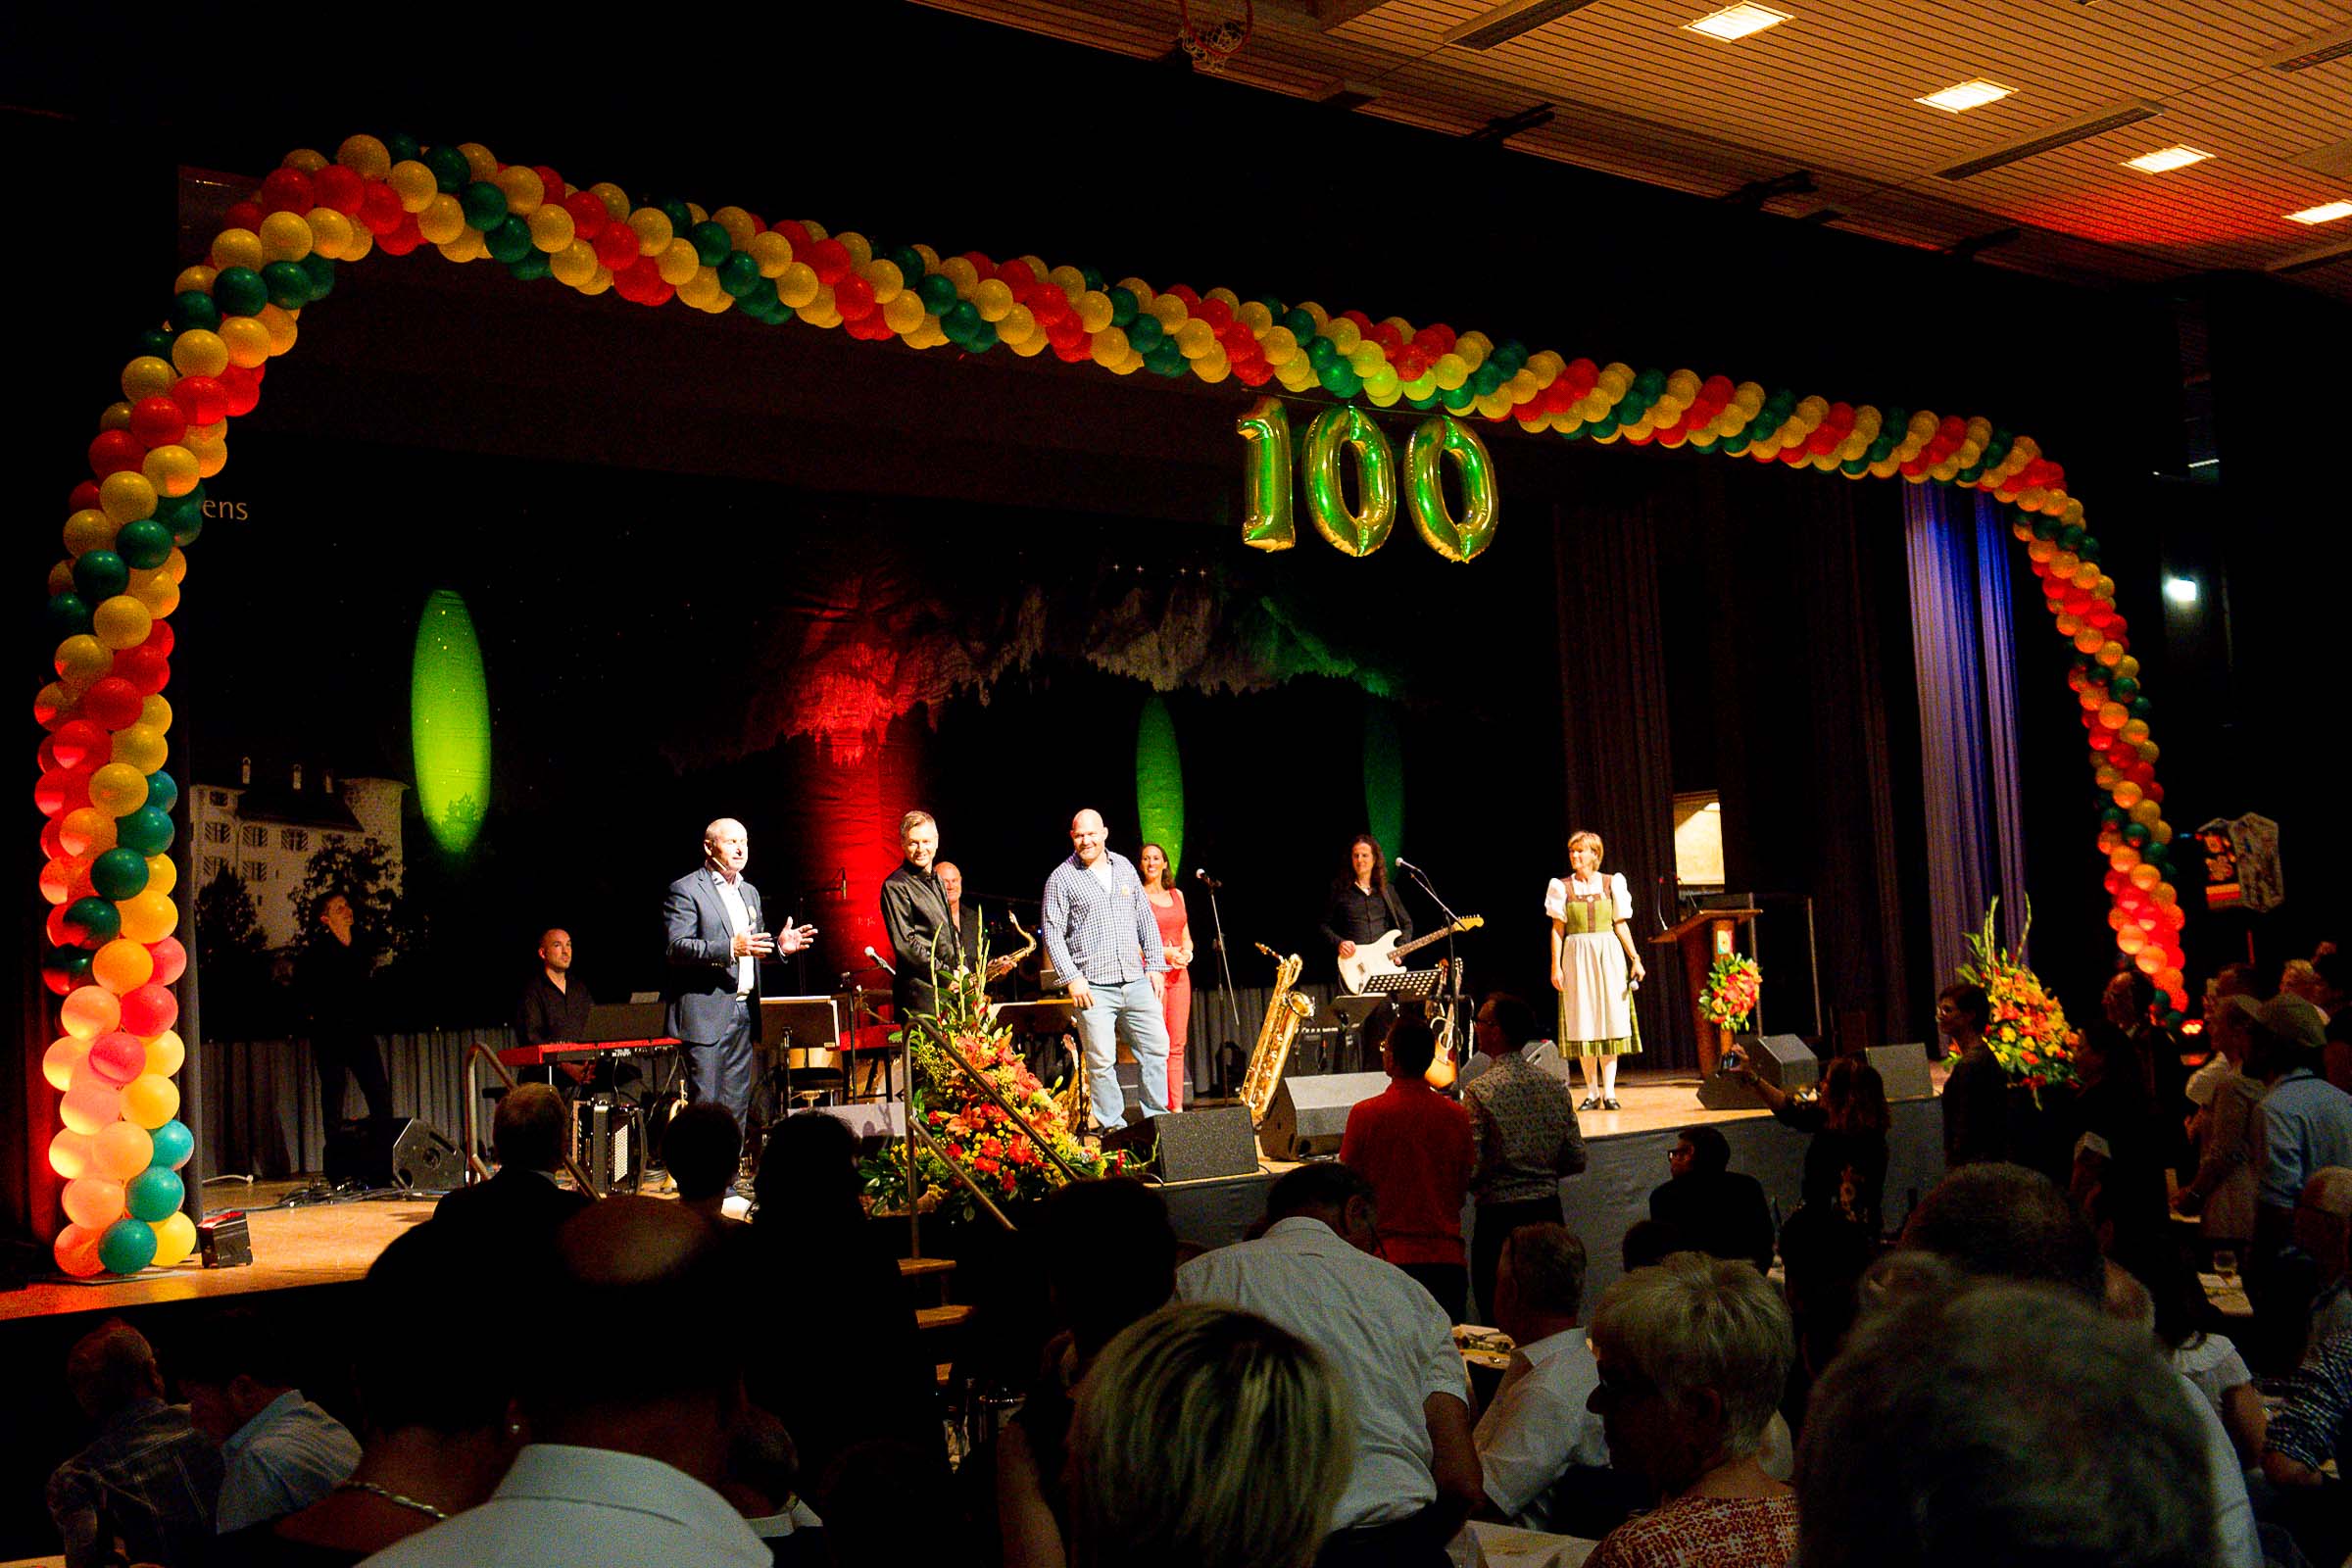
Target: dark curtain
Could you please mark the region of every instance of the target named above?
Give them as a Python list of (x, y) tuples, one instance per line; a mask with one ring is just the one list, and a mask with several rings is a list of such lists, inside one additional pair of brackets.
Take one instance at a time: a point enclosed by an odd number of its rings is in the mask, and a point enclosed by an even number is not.
[[(1648, 944), (1673, 903), (1672, 774), (1666, 671), (1656, 551), (1663, 489), (1647, 465), (1622, 478), (1599, 478), (1578, 503), (1555, 511), (1561, 705), (1564, 741), (1563, 789), (1569, 831), (1590, 828), (1605, 841), (1603, 868), (1624, 874), (1635, 905), (1634, 930), (1650, 977), (1636, 1000), (1645, 1054), (1634, 1065), (1695, 1068), (1696, 1053), (1687, 991), (1674, 951)], [(1567, 854), (1561, 845), (1554, 874), (1565, 874)]]

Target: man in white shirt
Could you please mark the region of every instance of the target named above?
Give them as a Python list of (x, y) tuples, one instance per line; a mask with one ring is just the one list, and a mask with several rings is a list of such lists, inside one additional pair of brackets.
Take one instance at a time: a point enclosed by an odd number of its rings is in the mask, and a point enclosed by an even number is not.
[(1260, 1239), (1207, 1252), (1177, 1271), (1177, 1291), (1182, 1299), (1235, 1304), (1265, 1317), (1315, 1346), (1348, 1393), (1357, 1424), (1357, 1460), (1318, 1563), (1320, 1568), (1358, 1564), (1443, 1563), (1447, 1543), (1483, 1495), (1466, 1375), (1444, 1313), (1420, 1284), (1370, 1252), (1377, 1237), (1370, 1189), (1361, 1177), (1335, 1162), (1299, 1166), (1278, 1181), (1268, 1199), (1268, 1228)]
[(1581, 1241), (1561, 1224), (1542, 1224), (1518, 1228), (1503, 1242), (1494, 1296), (1497, 1324), (1515, 1343), (1508, 1369), (1474, 1433), (1486, 1495), (1479, 1514), (1536, 1531), (1554, 1532), (1554, 1491), (1571, 1469), (1608, 1475), (1609, 1455), (1600, 1418), (1587, 1407), (1599, 1376), (1580, 1315), (1588, 1260)]
[(737, 1309), (720, 1245), (710, 1226), (681, 1205), (640, 1197), (614, 1197), (565, 1221), (533, 1321), (541, 1325), (539, 1351), (524, 1368), (523, 1401), (532, 1437), (489, 1500), (366, 1559), (384, 1568), (576, 1568), (624, 1563), (665, 1563), (770, 1568), (771, 1550), (716, 1490), (745, 1405), (740, 1364), (724, 1348), (702, 1344), (685, 1354), (650, 1360), (607, 1354), (615, 1324), (664, 1325), (707, 1332)]
[(223, 1475), (214, 1523), (222, 1536), (301, 1510), (319, 1500), (352, 1473), (360, 1458), (359, 1443), (342, 1423), (304, 1396), (287, 1372), (283, 1333), (273, 1334), (254, 1313), (234, 1307), (213, 1318), (204, 1334), (183, 1349), (177, 1375), (193, 1426), (220, 1444)]
[(760, 894), (742, 873), (748, 862), (748, 833), (740, 821), (721, 817), (706, 826), (703, 867), (669, 885), (662, 906), (668, 972), (666, 1028), (680, 1042), (689, 1102), (724, 1104), (741, 1126), (749, 1126), (756, 1062), (755, 1047), (761, 959), (800, 952), (813, 941), (815, 926), (788, 922), (780, 932), (768, 932)]

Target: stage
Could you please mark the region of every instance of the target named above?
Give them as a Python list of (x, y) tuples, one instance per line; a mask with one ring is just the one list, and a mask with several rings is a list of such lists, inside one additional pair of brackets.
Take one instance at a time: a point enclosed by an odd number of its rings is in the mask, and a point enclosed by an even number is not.
[[(0, 1294), (0, 1321), (96, 1314), (219, 1298), (341, 1284), (358, 1280), (393, 1238), (430, 1215), (435, 1196), (389, 1197), (275, 1208), (306, 1183), (217, 1184), (208, 1191), (207, 1213), (243, 1207), (250, 1217), (254, 1263), (236, 1268), (202, 1268), (196, 1260), (120, 1280), (70, 1281), (54, 1275), (18, 1292)], [(1734, 1168), (1757, 1176), (1782, 1216), (1795, 1205), (1805, 1140), (1760, 1111), (1709, 1111), (1696, 1103), (1694, 1075), (1629, 1070), (1619, 1079), (1623, 1110), (1581, 1113), (1591, 1160), (1587, 1171), (1560, 1183), (1566, 1220), (1585, 1242), (1592, 1260), (1588, 1291), (1594, 1295), (1618, 1274), (1618, 1244), (1626, 1228), (1646, 1214), (1647, 1192), (1667, 1178), (1665, 1155), (1680, 1128), (1701, 1123), (1719, 1126), (1732, 1146)], [(1263, 1160), (1255, 1173), (1163, 1187), (1180, 1239), (1205, 1248), (1233, 1243), (1262, 1214), (1266, 1192), (1291, 1163)], [(1939, 1109), (1932, 1100), (1893, 1103), (1886, 1207), (1891, 1229), (1942, 1172)]]

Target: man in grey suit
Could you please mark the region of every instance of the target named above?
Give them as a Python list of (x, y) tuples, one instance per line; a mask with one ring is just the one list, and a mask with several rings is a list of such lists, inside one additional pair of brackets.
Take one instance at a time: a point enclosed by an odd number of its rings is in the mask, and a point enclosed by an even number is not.
[(773, 935), (765, 929), (760, 894), (741, 874), (748, 860), (748, 836), (741, 822), (724, 818), (710, 823), (704, 837), (705, 866), (669, 885), (662, 906), (669, 976), (666, 1029), (682, 1043), (689, 1102), (721, 1103), (746, 1127), (756, 1067), (754, 1047), (760, 959), (805, 949), (816, 933), (813, 925), (789, 926)]

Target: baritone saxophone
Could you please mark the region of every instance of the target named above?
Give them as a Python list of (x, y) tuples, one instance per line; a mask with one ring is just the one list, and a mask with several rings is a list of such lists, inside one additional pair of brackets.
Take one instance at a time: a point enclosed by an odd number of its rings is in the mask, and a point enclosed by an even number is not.
[(1297, 1032), (1314, 1012), (1314, 1001), (1295, 988), (1303, 960), (1298, 955), (1280, 956), (1262, 944), (1255, 944), (1258, 951), (1277, 960), (1276, 978), (1257, 1039), (1248, 1064), (1242, 1095), (1254, 1128), (1264, 1123)]

